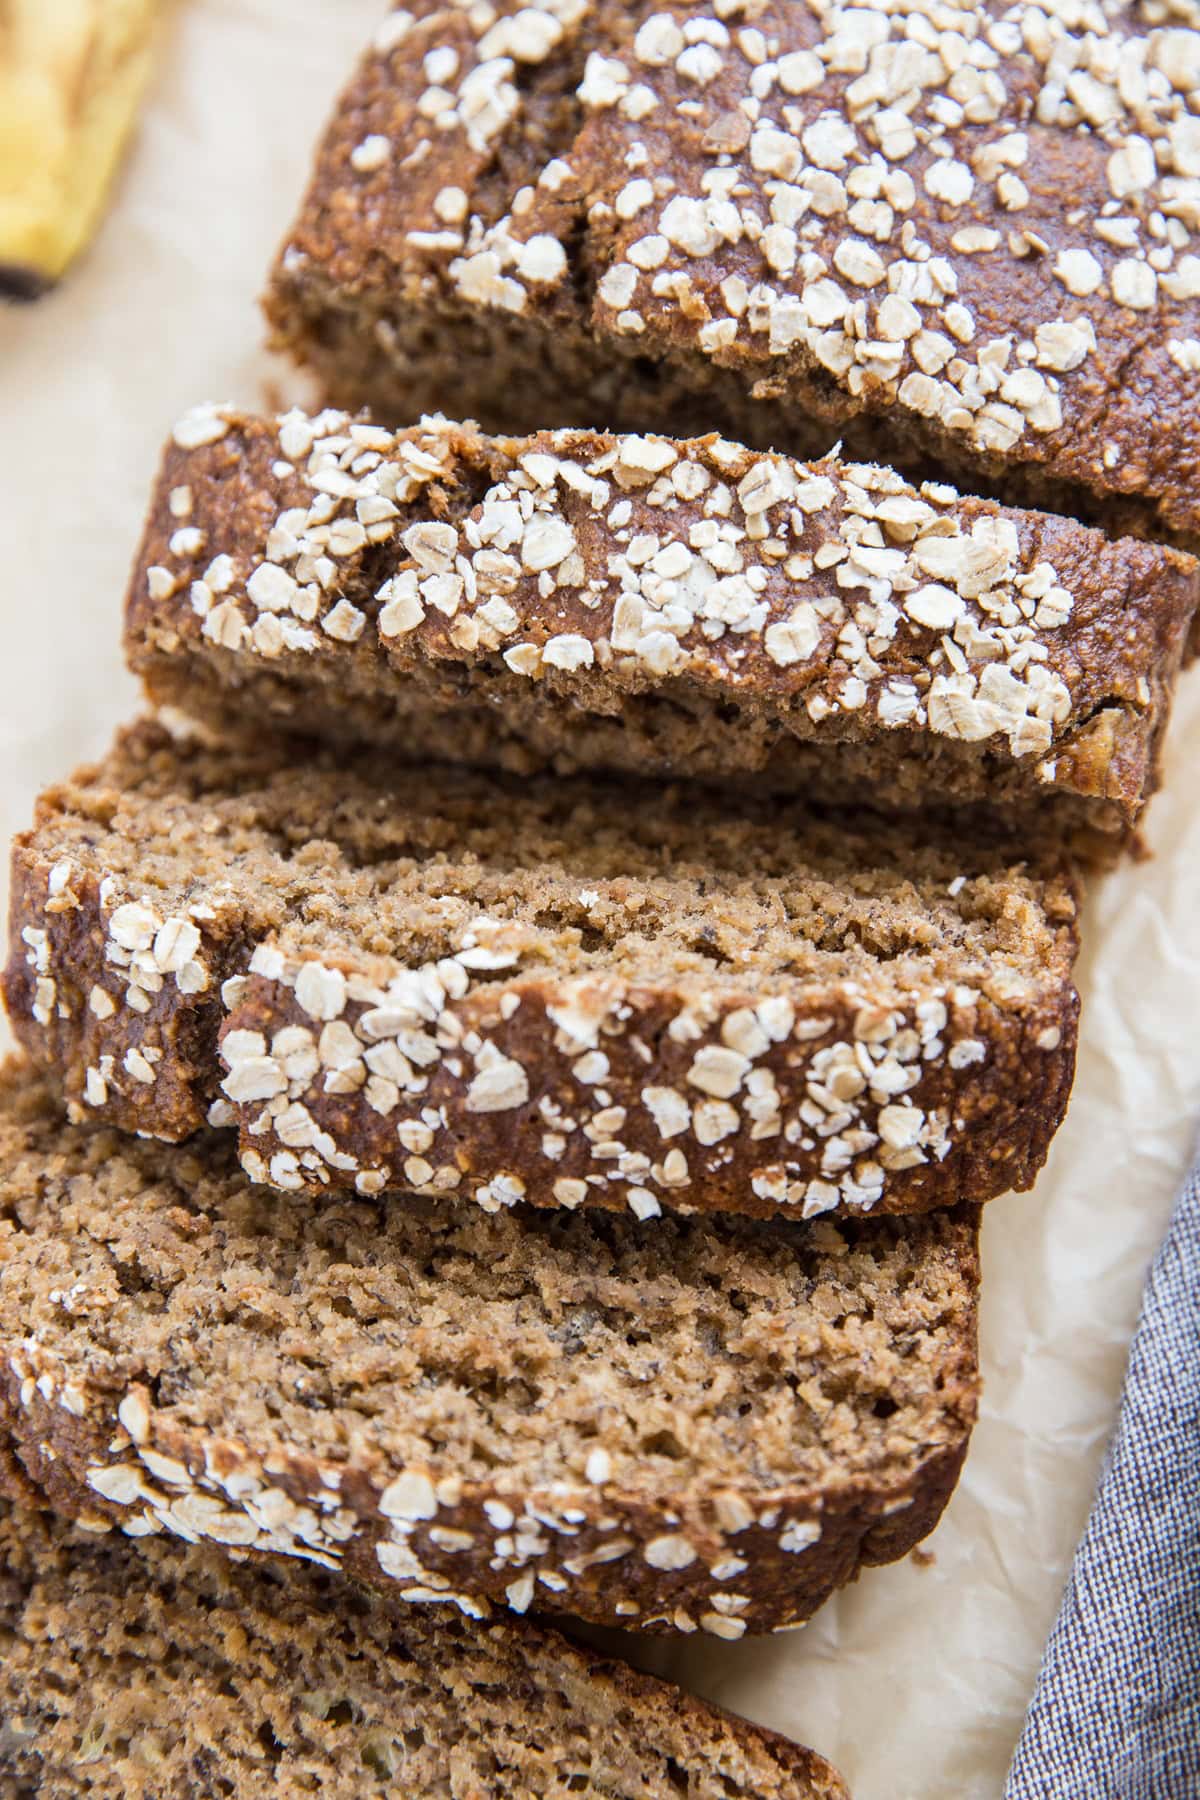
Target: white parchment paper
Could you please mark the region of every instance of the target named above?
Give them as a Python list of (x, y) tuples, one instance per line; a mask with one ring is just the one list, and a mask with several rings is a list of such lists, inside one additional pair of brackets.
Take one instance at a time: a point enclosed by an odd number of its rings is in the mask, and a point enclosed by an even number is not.
[[(1089, 900), (1081, 981), (1086, 1004), (1072, 1110), (1035, 1192), (993, 1203), (985, 1227), (984, 1408), (962, 1484), (929, 1548), (935, 1561), (871, 1572), (797, 1633), (730, 1646), (695, 1640), (631, 1644), (631, 1654), (732, 1707), (814, 1745), (840, 1765), (859, 1800), (994, 1800), (1001, 1784), (1110, 1429), (1145, 1269), (1167, 1218), (1200, 1115), (1200, 948), (1195, 927), (1200, 863), (1200, 673), (1181, 687), (1164, 790), (1150, 814), (1152, 860), (1107, 877)], [(28, 822), (36, 788), (103, 745), (136, 698), (118, 655), (120, 601), (158, 451), (175, 417), (199, 399), (260, 401), (268, 378), (254, 298), (303, 187), (314, 136), (384, 0), (182, 0), (169, 17), (162, 67), (112, 213), (95, 248), (59, 291), (28, 309), (0, 309), (0, 827), (5, 837)]]

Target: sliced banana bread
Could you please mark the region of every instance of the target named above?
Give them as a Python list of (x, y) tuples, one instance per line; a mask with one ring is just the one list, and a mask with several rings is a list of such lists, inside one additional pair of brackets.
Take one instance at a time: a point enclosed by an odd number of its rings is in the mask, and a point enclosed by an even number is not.
[(1031, 1184), (1067, 1103), (1074, 1063), (1076, 899), (1068, 877), (1027, 871), (957, 839), (920, 843), (906, 826), (858, 830), (778, 802), (741, 800), (737, 811), (688, 790), (610, 787), (591, 779), (519, 781), (271, 744), (257, 750), (179, 742), (151, 725), (124, 736), (108, 759), (44, 795), (35, 828), (15, 844), (7, 999), (19, 1039), (62, 1077), (75, 1114), (177, 1141), (204, 1123), (238, 1127), (245, 1170), (271, 1186), (459, 1193), (484, 1205), (630, 1208), (643, 1220), (673, 1207), (759, 1214), (918, 1210)]
[(264, 724), (491, 766), (611, 767), (657, 776), (741, 779), (811, 797), (906, 811), (937, 805), (1001, 814), (1024, 838), (1041, 826), (1116, 849), (1158, 782), (1158, 749), (1190, 620), (1200, 599), (1200, 563), (1182, 553), (1105, 537), (1074, 522), (906, 485), (893, 471), (831, 459), (807, 466), (710, 438), (686, 442), (565, 431), (496, 439), (436, 419), (395, 435), (335, 412), (267, 421), (227, 408), (203, 408), (182, 420), (165, 456), (126, 604), (126, 653), (154, 697), (242, 732)]
[(0, 1789), (14, 1800), (227, 1800), (292, 1800), (315, 1794), (338, 1800), (394, 1794), (406, 1800), (564, 1800), (567, 1795), (620, 1800), (849, 1800), (836, 1772), (819, 1756), (533, 1626), (479, 1625), (387, 1606), (353, 1585), (313, 1569), (285, 1581), (274, 1567), (241, 1566), (211, 1550), (104, 1539), (0, 1501)]
[(969, 1207), (909, 1219), (787, 1224), (724, 1218), (665, 1219), (654, 1230), (606, 1213), (483, 1213), (468, 1203), (345, 1198), (334, 1206), (251, 1186), (220, 1133), (177, 1148), (63, 1123), (47, 1084), (12, 1065), (0, 1076), (0, 1401), (7, 1433), (32, 1483), (61, 1511), (99, 1512), (136, 1536), (165, 1532), (347, 1568), (405, 1599), (482, 1617), (491, 1602), (655, 1630), (704, 1631), (730, 1639), (799, 1621), (863, 1565), (899, 1558), (934, 1527), (958, 1476), (976, 1411), (977, 1212)]
[(1009, 494), (1198, 541), (1200, 526), (1200, 37), (1194, 4), (997, 7), (916, 0), (878, 7), (800, 0), (542, 0), (473, 5), (414, 0), (386, 22), (335, 112), (300, 216), (280, 256), (267, 302), (277, 344), (311, 364), (339, 404), (370, 404), (398, 420), (438, 406), (510, 431), (571, 423), (633, 429), (710, 430), (811, 455), (840, 434), (853, 452), (1002, 482)]

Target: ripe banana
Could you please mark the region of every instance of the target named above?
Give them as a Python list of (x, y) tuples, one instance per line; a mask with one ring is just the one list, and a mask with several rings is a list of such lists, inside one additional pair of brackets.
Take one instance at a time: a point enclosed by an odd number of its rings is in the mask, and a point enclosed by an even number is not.
[(94, 233), (150, 71), (159, 0), (0, 0), (0, 292), (30, 297), (56, 281)]

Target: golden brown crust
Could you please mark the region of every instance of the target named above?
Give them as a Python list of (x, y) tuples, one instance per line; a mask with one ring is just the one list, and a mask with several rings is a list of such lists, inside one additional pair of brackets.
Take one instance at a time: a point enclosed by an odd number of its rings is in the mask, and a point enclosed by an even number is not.
[(6, 1722), (5, 1767), (18, 1785), (48, 1800), (123, 1800), (133, 1792), (178, 1800), (237, 1791), (242, 1796), (310, 1794), (316, 1781), (329, 1800), (357, 1800), (402, 1770), (406, 1796), (513, 1797), (572, 1792), (631, 1800), (667, 1800), (677, 1771), (700, 1800), (736, 1794), (747, 1800), (849, 1800), (837, 1773), (816, 1754), (534, 1625), (431, 1621), (414, 1608), (402, 1613), (335, 1577), (238, 1565), (210, 1550), (155, 1543), (136, 1549), (110, 1534), (100, 1539), (36, 1511), (0, 1502), (1, 1610), (7, 1648), (0, 1682)]
[(244, 1168), (257, 1180), (285, 1189), (396, 1188), (473, 1197), (481, 1206), (616, 1207), (649, 1219), (672, 1207), (808, 1217), (827, 1210), (917, 1211), (1031, 1185), (1066, 1106), (1073, 1074), (1078, 1004), (1071, 976), (1077, 941), (1074, 885), (1059, 872), (1027, 873), (996, 852), (887, 827), (867, 832), (744, 800), (738, 819), (716, 801), (674, 789), (639, 797), (592, 782), (503, 784), (468, 772), (403, 771), (312, 752), (293, 769), (290, 748), (205, 751), (144, 728), (120, 742), (110, 762), (43, 796), (37, 826), (15, 844), (6, 996), (20, 1042), (61, 1077), (77, 1113), (177, 1141), (205, 1121), (239, 1128)]
[(1200, 36), (1165, 12), (1115, 5), (1080, 15), (1055, 7), (1002, 18), (980, 5), (941, 14), (923, 0), (881, 11), (752, 0), (742, 5), (497, 5), (484, 16), (428, 2), (397, 15), (364, 60), (330, 125), (302, 213), (279, 258), (267, 303), (277, 342), (313, 365), (343, 404), (373, 403), (401, 419), (435, 403), (490, 422), (595, 422), (653, 428), (680, 406), (748, 441), (811, 447), (834, 430), (905, 460), (999, 480), (1071, 511), (1123, 511), (1143, 529), (1197, 538), (1200, 371), (1196, 81)]
[(914, 1221), (821, 1222), (803, 1231), (729, 1220), (673, 1221), (647, 1237), (632, 1221), (541, 1220), (428, 1207), (413, 1219), (359, 1201), (328, 1212), (247, 1186), (216, 1136), (176, 1150), (62, 1125), (45, 1085), (10, 1066), (0, 1116), (6, 1256), (0, 1275), (0, 1384), (8, 1436), (30, 1481), (59, 1508), (112, 1520), (133, 1536), (168, 1532), (346, 1569), (401, 1599), (480, 1616), (493, 1604), (572, 1613), (606, 1623), (735, 1637), (800, 1621), (862, 1566), (901, 1557), (935, 1525), (961, 1468), (977, 1406), (978, 1213), (968, 1207)]
[(165, 455), (126, 603), (126, 651), (153, 696), (243, 733), (276, 725), (485, 764), (619, 767), (645, 776), (741, 780), (814, 798), (911, 812), (939, 805), (1003, 816), (1015, 833), (1085, 834), (1110, 852), (1130, 833), (1158, 779), (1158, 751), (1200, 578), (1194, 559), (1053, 518), (905, 484), (892, 471), (830, 459), (806, 466), (710, 438), (687, 442), (566, 431), (513, 440), (433, 421), (397, 436), (337, 414), (262, 420), (224, 408), (189, 414)]

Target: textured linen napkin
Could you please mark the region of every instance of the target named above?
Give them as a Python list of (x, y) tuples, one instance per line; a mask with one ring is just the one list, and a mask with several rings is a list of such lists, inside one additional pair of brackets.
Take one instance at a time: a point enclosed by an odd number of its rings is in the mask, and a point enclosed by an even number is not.
[(1108, 1452), (1091, 1517), (1078, 1550), (1006, 1785), (1005, 1800), (1200, 1800), (1200, 1161), (1186, 1181), (1168, 1233), (1153, 1263), (1131, 1352), (1115, 1438)]

